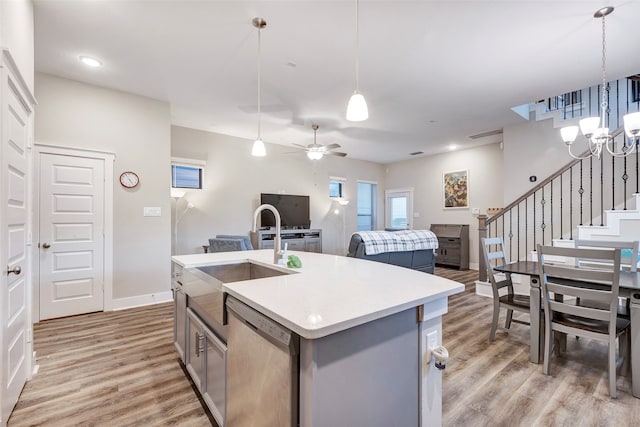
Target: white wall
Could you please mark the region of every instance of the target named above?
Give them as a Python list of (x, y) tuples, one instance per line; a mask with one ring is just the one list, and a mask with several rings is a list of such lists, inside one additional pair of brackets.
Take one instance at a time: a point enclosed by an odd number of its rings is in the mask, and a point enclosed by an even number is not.
[[(534, 119), (530, 121), (504, 128), (503, 140), (504, 144), (504, 207), (572, 160), (567, 151), (566, 147), (561, 138), (559, 129), (553, 128), (553, 120), (549, 119), (538, 121)], [(529, 176), (537, 176), (537, 182), (533, 183), (529, 181)], [(576, 147), (575, 151), (580, 154), (585, 148)]]
[[(503, 164), (500, 144), (493, 144), (471, 149), (424, 157), (387, 165), (386, 189), (414, 187), (414, 229), (429, 229), (431, 224), (447, 223), (452, 224), (469, 224), (470, 244), (470, 262), (473, 268), (477, 268), (478, 260), (478, 248), (477, 217), (471, 213), (471, 208), (479, 208), (481, 213), (485, 213), (487, 208), (502, 207), (503, 193)], [(469, 170), (469, 209), (443, 209), (442, 173), (464, 169)]]
[(20, 72), (25, 81), (27, 86), (32, 94), (34, 91), (34, 29), (33, 6), (31, 0), (0, 0), (0, 48), (7, 48), (10, 52), (17, 65)]
[[(114, 181), (114, 253), (113, 300), (170, 291), (171, 206), (169, 193), (170, 181), (170, 113), (168, 104), (150, 99), (38, 73), (36, 77), (36, 96), (39, 103), (36, 109), (35, 138), (37, 143), (45, 143), (74, 148), (82, 148), (115, 153), (114, 177), (108, 177)], [(140, 185), (132, 190), (126, 190), (117, 183), (120, 173), (128, 170), (136, 172), (140, 178)], [(162, 217), (143, 217), (144, 206), (161, 207)]]
[[(384, 193), (384, 166), (364, 161), (328, 156), (317, 162), (309, 160), (302, 151), (276, 144), (267, 144), (267, 156), (263, 158), (251, 157), (250, 152), (253, 141), (229, 136), (174, 126), (171, 129), (171, 150), (173, 156), (207, 161), (204, 173), (204, 190), (190, 190), (178, 203), (178, 215), (182, 214), (188, 202), (192, 202), (195, 207), (184, 214), (178, 226), (178, 242), (176, 250), (178, 254), (202, 252), (202, 245), (208, 244), (208, 239), (218, 234), (236, 234), (247, 235), (252, 226), (253, 212), (258, 205), (261, 192), (310, 195), (311, 227), (323, 229), (323, 253), (345, 254), (345, 241), (356, 228), (356, 202), (357, 180), (375, 181), (379, 183), (378, 189), (380, 201)], [(343, 195), (352, 202), (346, 207), (346, 228), (341, 215), (333, 212), (339, 206), (328, 197), (330, 175), (347, 178)], [(379, 204), (378, 227), (383, 227), (383, 207)]]

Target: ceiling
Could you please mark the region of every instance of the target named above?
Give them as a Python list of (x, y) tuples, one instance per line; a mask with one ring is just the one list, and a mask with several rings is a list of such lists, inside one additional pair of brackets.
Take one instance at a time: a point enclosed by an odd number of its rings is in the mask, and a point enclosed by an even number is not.
[[(313, 143), (312, 123), (318, 124), (317, 142), (321, 144), (339, 143), (351, 158), (387, 163), (410, 158), (409, 152), (439, 153), (448, 150), (452, 143), (461, 148), (501, 141), (501, 135), (476, 139), (468, 137), (524, 121), (509, 108), (546, 97), (597, 84), (601, 79), (601, 21), (592, 15), (601, 6), (612, 5), (617, 9), (607, 17), (607, 75), (610, 80), (639, 73), (640, 1), (584, 1), (576, 0), (446, 1), (360, 0), (360, 89), (369, 104), (369, 120), (351, 123), (345, 119), (346, 104), (355, 87), (355, 0), (261, 1), (130, 0), (126, 1), (76, 0), (35, 0), (35, 58), (38, 71), (165, 101), (171, 105), (171, 123), (254, 140), (258, 134), (257, 93), (258, 35), (250, 20), (258, 16), (268, 21), (262, 33), (262, 139), (271, 144)], [(93, 70), (78, 61), (80, 54), (99, 58), (105, 65)]]

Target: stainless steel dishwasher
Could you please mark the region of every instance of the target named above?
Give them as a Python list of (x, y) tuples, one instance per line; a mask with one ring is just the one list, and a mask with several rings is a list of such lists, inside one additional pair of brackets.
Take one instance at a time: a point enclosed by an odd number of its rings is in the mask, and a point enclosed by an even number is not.
[(235, 298), (228, 296), (226, 302), (228, 314), (227, 367), (227, 414), (226, 423), (227, 427), (264, 426), (294, 427), (298, 424), (299, 336)]

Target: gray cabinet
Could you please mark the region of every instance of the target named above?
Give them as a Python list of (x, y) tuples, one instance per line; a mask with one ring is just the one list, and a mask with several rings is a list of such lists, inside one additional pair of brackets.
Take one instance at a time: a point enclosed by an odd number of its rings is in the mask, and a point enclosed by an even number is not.
[(225, 426), (226, 398), (226, 359), (227, 347), (204, 323), (189, 307), (187, 313), (187, 320), (185, 362), (186, 368), (194, 383), (219, 426)]
[(175, 348), (179, 355), (180, 359), (184, 364), (185, 360), (185, 355), (186, 325), (186, 320), (187, 316), (186, 312), (187, 306), (186, 296), (182, 287), (181, 279), (182, 275), (182, 268), (175, 264), (173, 264), (172, 285), (174, 304), (174, 320), (173, 339)]
[(469, 225), (465, 224), (431, 224), (431, 231), (437, 236), (439, 247), (437, 251), (436, 264), (447, 266), (456, 267), (462, 270), (469, 269)]
[[(299, 229), (295, 230), (281, 230), (282, 247), (284, 250), (284, 243), (288, 244), (287, 249), (294, 251), (301, 251), (322, 253), (322, 230), (318, 229)], [(255, 232), (250, 232), (252, 246), (257, 249), (273, 249), (274, 245), (274, 238), (276, 234), (276, 230), (260, 230)]]

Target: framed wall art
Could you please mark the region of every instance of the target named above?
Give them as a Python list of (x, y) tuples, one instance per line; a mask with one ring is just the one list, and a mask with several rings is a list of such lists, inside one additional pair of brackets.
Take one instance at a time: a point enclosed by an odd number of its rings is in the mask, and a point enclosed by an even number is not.
[(469, 208), (469, 203), (468, 170), (458, 170), (460, 171), (443, 172), (443, 205), (444, 209), (465, 208)]

